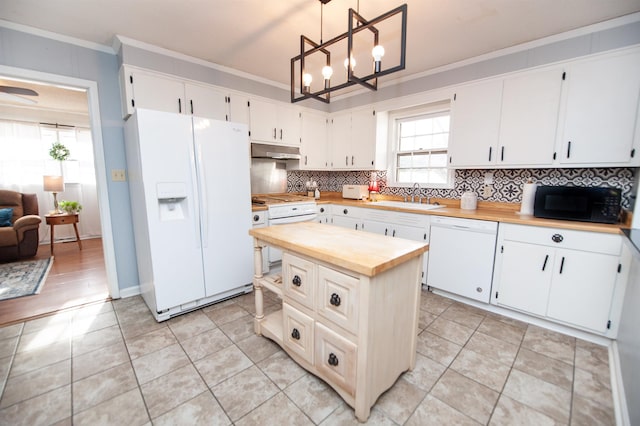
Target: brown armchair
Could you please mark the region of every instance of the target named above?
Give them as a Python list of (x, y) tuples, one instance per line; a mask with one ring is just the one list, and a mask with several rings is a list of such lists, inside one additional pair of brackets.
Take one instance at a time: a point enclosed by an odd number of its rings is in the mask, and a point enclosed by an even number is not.
[(4, 227), (0, 227), (0, 262), (9, 261), (34, 256), (37, 252), (39, 241), (39, 226), (41, 222), (36, 194), (24, 194), (17, 192), (6, 190), (0, 190), (0, 209), (9, 208), (13, 208), (13, 215), (11, 220), (12, 226)]

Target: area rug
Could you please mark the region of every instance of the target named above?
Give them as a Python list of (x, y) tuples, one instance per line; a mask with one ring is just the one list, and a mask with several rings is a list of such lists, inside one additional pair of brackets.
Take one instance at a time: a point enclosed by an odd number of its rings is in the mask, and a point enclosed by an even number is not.
[(19, 297), (37, 294), (40, 290), (45, 281), (53, 262), (53, 257), (45, 259), (31, 260), (0, 264), (0, 300), (12, 299)]

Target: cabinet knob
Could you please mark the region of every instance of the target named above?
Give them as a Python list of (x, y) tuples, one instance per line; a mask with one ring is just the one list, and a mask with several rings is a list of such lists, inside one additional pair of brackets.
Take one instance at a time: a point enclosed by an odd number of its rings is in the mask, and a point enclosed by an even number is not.
[(337, 366), (339, 362), (337, 357), (335, 354), (331, 353), (330, 354), (328, 360), (328, 364), (332, 366)]
[(559, 243), (563, 241), (563, 236), (560, 234), (554, 234), (551, 238), (553, 242)]
[(343, 212), (343, 214), (346, 214), (344, 215), (348, 214), (348, 209), (344, 209)]
[(341, 302), (341, 300), (338, 294), (334, 293), (333, 293), (330, 298), (330, 304), (337, 307), (338, 306), (340, 306)]
[(325, 209), (321, 207), (320, 209), (320, 213), (324, 213), (325, 211)]
[(258, 216), (260, 215), (254, 215), (253, 218), (254, 221), (258, 221), (260, 217)]
[(294, 328), (292, 331), (291, 336), (293, 339), (298, 340), (300, 339), (300, 334), (298, 330), (299, 329)]
[(295, 275), (292, 280), (293, 285), (297, 286), (298, 288), (301, 284), (301, 278), (297, 275)]

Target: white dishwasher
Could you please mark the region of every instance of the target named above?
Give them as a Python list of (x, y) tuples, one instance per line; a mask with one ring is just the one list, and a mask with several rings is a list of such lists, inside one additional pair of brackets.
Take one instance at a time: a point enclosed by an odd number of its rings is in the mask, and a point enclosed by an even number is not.
[(497, 222), (436, 216), (431, 216), (431, 222), (429, 251), (427, 275), (427, 286), (487, 303), (489, 303), (490, 297), (497, 231)]

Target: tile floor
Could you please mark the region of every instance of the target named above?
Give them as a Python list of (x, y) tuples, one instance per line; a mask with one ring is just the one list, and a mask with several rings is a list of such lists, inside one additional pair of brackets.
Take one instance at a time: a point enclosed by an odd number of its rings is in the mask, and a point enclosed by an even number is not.
[[(331, 388), (296, 365), (276, 344), (253, 334), (253, 294), (249, 294), (157, 324), (139, 296), (87, 307), (76, 311), (0, 328), (0, 424), (5, 425), (141, 425), (145, 424), (164, 425), (342, 425), (357, 424), (352, 411)], [(367, 424), (378, 425), (553, 425), (615, 424), (606, 348), (490, 313), (422, 291), (417, 368), (402, 375), (391, 389), (380, 397)], [(269, 294), (265, 296), (267, 312), (277, 310), (277, 299)]]

